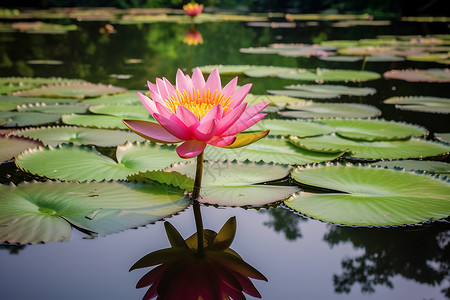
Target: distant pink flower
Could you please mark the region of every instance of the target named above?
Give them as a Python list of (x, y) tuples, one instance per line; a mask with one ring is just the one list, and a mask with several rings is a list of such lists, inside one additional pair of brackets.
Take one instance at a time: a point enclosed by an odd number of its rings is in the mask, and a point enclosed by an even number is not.
[(183, 42), (189, 45), (193, 45), (195, 46), (203, 43), (203, 39), (201, 34), (198, 30), (192, 29), (191, 29), (187, 31), (183, 40)]
[[(247, 107), (247, 103), (243, 101), (251, 88), (251, 84), (247, 84), (236, 90), (237, 82), (237, 76), (233, 79), (222, 89), (218, 70), (214, 69), (206, 81), (199, 68), (195, 68), (192, 77), (178, 70), (176, 77), (176, 88), (165, 78), (156, 78), (156, 84), (148, 82), (151, 99), (142, 94), (138, 93), (140, 99), (146, 108), (159, 124), (151, 122), (135, 120), (122, 120), (131, 130), (144, 137), (155, 142), (166, 143), (176, 143), (183, 142), (176, 150), (179, 156), (183, 158), (194, 158), (203, 152), (207, 144), (219, 147), (233, 147), (237, 134), (249, 128), (265, 117), (267, 113), (260, 113), (270, 102), (262, 102)], [(251, 138), (251, 143), (265, 136), (268, 132), (256, 134)], [(238, 142), (236, 148), (250, 143)]]
[(204, 6), (194, 2), (192, 2), (183, 6), (183, 9), (188, 16), (194, 17), (200, 14), (203, 10)]

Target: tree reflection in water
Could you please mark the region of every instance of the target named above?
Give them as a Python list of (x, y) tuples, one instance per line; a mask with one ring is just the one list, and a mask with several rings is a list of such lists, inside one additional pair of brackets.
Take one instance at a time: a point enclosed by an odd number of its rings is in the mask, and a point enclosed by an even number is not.
[(203, 229), (203, 250), (198, 250), (198, 233), (195, 233), (185, 241), (178, 231), (167, 221), (164, 225), (171, 247), (152, 252), (143, 257), (132, 266), (130, 270), (154, 266), (155, 267), (142, 277), (137, 284), (136, 288), (150, 287), (142, 299), (174, 299), (198, 300), (245, 299), (244, 293), (258, 298), (262, 297), (248, 277), (267, 281), (266, 277), (247, 263), (233, 250), (229, 248), (234, 238), (236, 230), (236, 220), (233, 216), (225, 224), (218, 233), (207, 229)]
[[(355, 248), (364, 249), (364, 255), (344, 259), (341, 263), (343, 270), (342, 274), (333, 276), (334, 285), (336, 293), (349, 293), (355, 283), (360, 283), (362, 292), (371, 293), (375, 291), (375, 286), (382, 285), (393, 288), (392, 278), (398, 274), (404, 278), (434, 286), (450, 279), (450, 239), (449, 224), (444, 222), (418, 227), (390, 228), (357, 228), (330, 226), (329, 232), (324, 236), (324, 240), (332, 247), (340, 243), (351, 242)], [(450, 297), (450, 287), (441, 291), (446, 297)], [(420, 245), (417, 241), (421, 241)]]

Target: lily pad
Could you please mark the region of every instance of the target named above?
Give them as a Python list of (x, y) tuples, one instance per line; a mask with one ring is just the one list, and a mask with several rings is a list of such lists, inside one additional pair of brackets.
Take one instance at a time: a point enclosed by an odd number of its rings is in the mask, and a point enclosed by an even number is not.
[(440, 140), (449, 144), (450, 144), (450, 133), (435, 133), (436, 138)]
[(251, 128), (251, 130), (260, 131), (269, 129), (270, 130), (269, 134), (272, 135), (289, 136), (289, 135), (301, 137), (307, 137), (321, 135), (330, 133), (334, 131), (333, 127), (325, 125), (321, 123), (308, 121), (298, 120), (269, 119), (263, 119)]
[(8, 136), (0, 134), (0, 142), (2, 146), (0, 153), (0, 162), (6, 161), (11, 159), (20, 153), (30, 148), (34, 148), (43, 144), (38, 141), (32, 140), (27, 138), (23, 138), (15, 136)]
[(447, 53), (444, 54), (440, 53), (426, 53), (428, 54), (415, 55), (411, 55), (406, 57), (406, 59), (412, 61), (431, 62), (435, 62), (443, 60), (447, 60), (449, 58), (449, 54)]
[(375, 94), (376, 90), (372, 88), (366, 88), (352, 87), (333, 85), (292, 85), (284, 87), (289, 90), (268, 90), (269, 93), (280, 95), (284, 95), (293, 97), (306, 98), (320, 99), (333, 98), (339, 97), (342, 95), (359, 96), (366, 96)]
[(263, 102), (270, 102), (269, 107), (271, 106), (275, 106), (279, 109), (283, 109), (286, 105), (287, 103), (291, 103), (304, 102), (308, 100), (306, 100), (293, 97), (278, 95), (257, 95), (249, 94), (245, 99), (245, 101), (249, 103), (249, 104)]
[(121, 93), (126, 91), (126, 89), (109, 85), (97, 84), (90, 83), (86, 82), (77, 82), (73, 83), (59, 84), (51, 85), (47, 85), (39, 88), (16, 93), (16, 95), (27, 97), (32, 96), (30, 97), (69, 98), (73, 98), (80, 99), (98, 97), (106, 95)]
[(6, 120), (5, 124), (2, 126), (13, 127), (33, 126), (45, 124), (52, 123), (59, 121), (61, 116), (58, 114), (53, 114), (33, 112), (0, 112), (0, 120), (2, 119)]
[(163, 169), (167, 167), (171, 164), (182, 160), (171, 147), (159, 146), (148, 143), (129, 143), (117, 147), (116, 154), (117, 161), (99, 153), (95, 149), (71, 145), (60, 145), (56, 148), (46, 147), (24, 152), (16, 158), (16, 163), (18, 167), (27, 172), (52, 179), (85, 181), (120, 180), (126, 179), (128, 175), (134, 174), (142, 171)]
[[(260, 206), (286, 199), (294, 193), (299, 192), (298, 186), (282, 186), (278, 185), (264, 184), (266, 182), (278, 180), (287, 176), (291, 169), (287, 166), (272, 164), (259, 164), (247, 162), (227, 162), (223, 163), (211, 162), (205, 162), (199, 202), (227, 206)], [(174, 171), (189, 176), (192, 181), (195, 176), (196, 164), (193, 162), (185, 164), (181, 163), (167, 169), (167, 172)]]
[(133, 183), (102, 182), (98, 183), (65, 183), (48, 181), (16, 186), (0, 186), (0, 242), (21, 243), (19, 244), (64, 241), (70, 240), (72, 230), (71, 225), (93, 232), (105, 235), (148, 224), (172, 215), (186, 208), (190, 202), (183, 194), (181, 190), (164, 185), (153, 185)]
[(314, 118), (367, 118), (379, 116), (382, 112), (374, 106), (361, 104), (349, 103), (318, 103), (309, 101), (303, 103), (289, 104), (286, 108), (291, 110), (277, 112), (281, 116), (291, 118), (303, 118), (307, 119)]
[(80, 79), (71, 79), (56, 77), (43, 78), (39, 77), (0, 77), (0, 85), (29, 85), (38, 86), (54, 84), (80, 83), (86, 81), (84, 81)]
[(243, 71), (243, 72), (246, 76), (259, 78), (262, 77), (274, 77), (285, 72), (291, 72), (296, 69), (294, 69), (289, 67), (267, 66), (252, 66), (252, 67), (248, 69)]
[(450, 114), (450, 98), (433, 97), (419, 96), (411, 96), (409, 97), (392, 97), (385, 100), (384, 99), (384, 103), (389, 104), (395, 104), (395, 107), (399, 109), (406, 110), (425, 112), (433, 113)]
[(102, 147), (110, 147), (124, 144), (126, 142), (144, 141), (144, 139), (137, 135), (131, 132), (118, 130), (97, 129), (89, 128), (69, 127), (52, 127), (30, 128), (12, 133), (17, 136), (21, 136), (39, 140), (45, 145), (54, 147), (63, 143), (72, 143), (78, 145), (94, 145)]
[(243, 74), (245, 70), (246, 70), (251, 68), (255, 66), (245, 65), (204, 65), (206, 66), (201, 66), (199, 67), (202, 72), (203, 73), (207, 74), (211, 73), (214, 69), (218, 69), (220, 74), (223, 75), (238, 75)]
[(120, 104), (125, 105), (131, 105), (135, 104), (137, 105), (141, 105), (141, 101), (137, 95), (137, 91), (133, 90), (134, 91), (128, 91), (118, 94), (111, 95), (94, 98), (83, 99), (82, 102), (86, 103), (92, 106), (95, 105), (116, 105)]
[(281, 164), (300, 165), (318, 162), (331, 161), (341, 156), (344, 152), (326, 153), (306, 150), (296, 147), (291, 144), (284, 138), (266, 138), (242, 148), (230, 149), (226, 149), (215, 147), (207, 147), (205, 150), (205, 159), (215, 161), (235, 160), (240, 161), (244, 161), (248, 160), (256, 162), (262, 161), (267, 162), (272, 162)]
[(389, 71), (384, 73), (383, 76), (388, 79), (396, 79), (403, 80), (411, 82), (450, 82), (450, 70), (446, 69), (435, 69), (423, 70), (416, 69), (412, 70), (395, 70)]
[(84, 113), (89, 109), (88, 105), (79, 103), (73, 104), (68, 104), (52, 103), (48, 104), (44, 102), (45, 103), (24, 104), (17, 107), (18, 112), (32, 112), (51, 113), (55, 114), (74, 113)]
[(445, 162), (437, 161), (413, 160), (393, 160), (391, 161), (382, 161), (370, 164), (373, 166), (391, 168), (401, 168), (407, 171), (423, 171), (431, 173), (450, 175), (450, 164)]
[(334, 192), (320, 194), (302, 193), (285, 201), (287, 206), (303, 214), (323, 221), (354, 226), (391, 226), (422, 223), (447, 217), (450, 213), (450, 182), (438, 178), (390, 169), (336, 165), (328, 166), (298, 168), (292, 171), (292, 177), (302, 184), (336, 191)]
[(295, 80), (310, 81), (322, 82), (327, 81), (331, 81), (360, 82), (364, 81), (373, 80), (380, 78), (380, 74), (373, 72), (368, 71), (346, 70), (340, 70), (336, 69), (332, 70), (328, 69), (316, 69), (315, 71), (311, 71), (304, 69), (296, 69), (298, 70), (287, 72), (281, 73), (277, 76), (280, 78)]
[(75, 99), (44, 98), (30, 97), (21, 97), (9, 95), (2, 95), (0, 98), (0, 111), (6, 111), (15, 110), (18, 106), (29, 105), (38, 103), (41, 105), (43, 102), (47, 105), (58, 103), (61, 104), (73, 104), (79, 101)]
[(307, 138), (299, 138), (291, 137), (290, 142), (303, 149), (328, 153), (343, 152), (349, 152), (349, 157), (365, 159), (395, 159), (422, 158), (448, 154), (450, 151), (450, 147), (440, 143), (423, 140), (424, 139), (411, 138), (407, 140), (383, 141), (360, 141), (343, 138), (333, 134)]
[(91, 106), (89, 109), (90, 112), (97, 114), (102, 114), (115, 116), (120, 117), (123, 119), (128, 119), (151, 120), (155, 120), (151, 116), (149, 112), (141, 105), (137, 106), (127, 105), (98, 105), (96, 106)]
[(110, 129), (129, 129), (122, 123), (122, 117), (117, 116), (105, 115), (95, 115), (73, 114), (61, 115), (62, 122), (68, 125), (73, 125), (85, 127), (103, 128)]
[(322, 120), (317, 120), (320, 122), (330, 126), (335, 127), (335, 132), (340, 136), (346, 138), (357, 140), (375, 141), (376, 140), (395, 140), (406, 139), (412, 136), (421, 137), (427, 133), (427, 129), (417, 125), (403, 123), (378, 119), (371, 120), (355, 119), (326, 119)]

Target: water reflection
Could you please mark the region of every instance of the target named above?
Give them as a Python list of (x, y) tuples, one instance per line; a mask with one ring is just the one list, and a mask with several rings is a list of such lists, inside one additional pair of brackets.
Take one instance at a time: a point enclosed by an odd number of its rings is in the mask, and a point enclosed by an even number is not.
[(204, 300), (223, 299), (245, 299), (244, 293), (254, 297), (262, 297), (249, 278), (267, 281), (266, 277), (257, 270), (248, 264), (233, 250), (229, 248), (234, 238), (236, 230), (236, 217), (231, 217), (225, 224), (218, 233), (207, 229), (202, 230), (203, 248), (199, 243), (199, 232), (193, 234), (185, 241), (174, 226), (166, 221), (164, 225), (171, 247), (152, 252), (143, 257), (134, 264), (129, 271), (149, 267), (155, 267), (140, 279), (136, 286), (137, 288), (150, 287), (142, 299), (151, 299), (157, 297), (157, 299), (190, 299), (195, 300), (200, 299)]
[(289, 210), (281, 207), (271, 207), (270, 209), (260, 211), (263, 213), (268, 213), (270, 217), (270, 220), (263, 223), (266, 227), (273, 228), (275, 232), (281, 232), (285, 234), (286, 239), (292, 241), (302, 237), (301, 231), (299, 226), (299, 222), (306, 222), (308, 218), (305, 218), (297, 214), (293, 213)]
[[(356, 283), (360, 284), (362, 293), (373, 293), (379, 284), (394, 289), (393, 280), (395, 276), (400, 275), (404, 278), (433, 286), (445, 284), (450, 278), (450, 235), (448, 223), (437, 223), (420, 227), (375, 229), (331, 226), (329, 231), (323, 238), (332, 247), (341, 243), (352, 242), (355, 249), (363, 249), (364, 253), (359, 256), (344, 258), (341, 262), (343, 273), (333, 275), (334, 288), (337, 293), (349, 293)], [(447, 297), (450, 297), (450, 286), (440, 291)]]

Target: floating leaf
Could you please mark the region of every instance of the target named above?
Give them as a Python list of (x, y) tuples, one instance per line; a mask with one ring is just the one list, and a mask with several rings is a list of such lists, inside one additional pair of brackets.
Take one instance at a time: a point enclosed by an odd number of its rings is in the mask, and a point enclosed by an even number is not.
[(301, 137), (305, 137), (321, 135), (330, 133), (334, 131), (334, 128), (328, 126), (321, 123), (308, 121), (298, 120), (267, 119), (263, 119), (251, 128), (251, 130), (256, 130), (258, 131), (266, 129), (270, 130), (269, 135), (277, 135), (286, 136), (291, 135)]
[(238, 75), (243, 74), (245, 70), (246, 70), (251, 68), (255, 66), (245, 65), (208, 65), (204, 66), (199, 67), (202, 72), (203, 73), (207, 74), (211, 73), (214, 69), (218, 69), (220, 74), (223, 75)]
[(304, 98), (324, 99), (329, 98), (334, 98), (338, 97), (342, 95), (361, 96), (373, 95), (377, 91), (372, 88), (362, 88), (352, 87), (333, 85), (291, 85), (284, 87), (290, 91), (284, 90), (268, 90), (269, 93), (288, 96)]
[(40, 142), (25, 138), (21, 138), (16, 136), (10, 136), (0, 135), (1, 150), (0, 151), (0, 162), (6, 161), (13, 158), (20, 153), (30, 148), (33, 148), (43, 144)]
[(88, 144), (104, 147), (108, 147), (121, 145), (128, 141), (132, 142), (137, 141), (144, 141), (144, 139), (133, 133), (127, 131), (100, 129), (72, 127), (42, 127), (40, 128), (30, 128), (14, 132), (14, 135), (26, 137), (40, 140), (44, 145), (48, 145), (53, 147), (63, 143), (72, 143), (78, 145), (90, 145)]
[(351, 119), (326, 119), (324, 120), (317, 120), (320, 122), (330, 126), (335, 127), (335, 132), (342, 137), (351, 139), (371, 141), (378, 140), (396, 140), (409, 138), (413, 135), (417, 137), (422, 137), (427, 131), (425, 128), (415, 125), (391, 121), (387, 121), (378, 119), (373, 120)]
[(172, 215), (186, 208), (189, 202), (180, 190), (168, 186), (131, 183), (103, 182), (99, 183), (65, 183), (48, 181), (29, 184), (22, 184), (18, 186), (0, 186), (0, 241), (12, 243), (33, 243), (63, 241), (69, 240), (71, 236), (71, 225), (90, 231), (105, 235), (148, 224)]
[(435, 62), (448, 59), (449, 58), (449, 54), (447, 53), (444, 54), (440, 53), (436, 53), (430, 54), (432, 53), (425, 53), (427, 54), (413, 55), (407, 56), (406, 59), (412, 61), (431, 62)]
[(296, 80), (311, 81), (321, 82), (326, 81), (344, 81), (359, 82), (378, 79), (381, 76), (377, 73), (368, 71), (344, 70), (340, 70), (318, 69), (314, 72), (308, 70), (302, 69), (296, 69), (298, 70), (278, 74), (278, 77), (286, 79)]
[(288, 67), (265, 66), (264, 66), (255, 66), (243, 71), (243, 72), (246, 76), (259, 78), (262, 77), (274, 77), (282, 73), (290, 71), (295, 70), (295, 69)]
[(86, 82), (76, 82), (74, 83), (70, 83), (50, 85), (44, 86), (40, 88), (31, 90), (24, 91), (16, 94), (16, 95), (23, 96), (41, 97), (74, 98), (79, 99), (96, 97), (113, 94), (125, 92), (126, 89), (109, 85), (97, 84), (90, 83)]
[(256, 162), (262, 161), (267, 162), (271, 162), (283, 164), (299, 165), (317, 162), (331, 161), (341, 156), (344, 152), (330, 153), (316, 152), (303, 149), (293, 146), (285, 138), (267, 138), (267, 137), (243, 148), (231, 149), (224, 149), (216, 147), (207, 147), (205, 150), (205, 159), (215, 161), (235, 160), (240, 161), (244, 161), (248, 160)]
[(382, 75), (386, 78), (391, 79), (396, 79), (403, 80), (411, 82), (450, 82), (450, 70), (446, 69), (438, 69), (420, 70), (417, 69), (413, 70), (394, 70), (386, 72)]
[(56, 148), (47, 147), (25, 152), (20, 155), (16, 158), (16, 163), (21, 169), (31, 173), (50, 178), (65, 180), (90, 181), (93, 180), (99, 181), (106, 180), (123, 180), (129, 175), (137, 173), (141, 171), (162, 169), (175, 162), (182, 160), (173, 149), (169, 147), (157, 146), (147, 143), (128, 143), (122, 146), (118, 146), (116, 152), (117, 162), (109, 157), (103, 155), (91, 148), (82, 147), (71, 145), (60, 145)]
[(403, 110), (407, 110), (425, 112), (435, 113), (450, 114), (450, 98), (433, 97), (419, 96), (411, 96), (409, 97), (392, 97), (385, 100), (384, 99), (384, 103), (389, 104), (395, 104), (395, 107)]
[(103, 128), (112, 129), (129, 129), (122, 123), (122, 117), (117, 116), (105, 115), (94, 115), (72, 114), (67, 115), (61, 115), (62, 122), (68, 125), (73, 125), (85, 127)]
[(360, 141), (343, 138), (333, 134), (307, 138), (291, 138), (290, 142), (297, 146), (309, 150), (329, 153), (342, 152), (348, 152), (350, 157), (356, 158), (373, 159), (399, 159), (414, 158), (431, 157), (450, 153), (450, 147), (440, 143), (423, 140), (424, 139), (411, 138), (407, 140), (395, 141)]
[(263, 102), (270, 102), (269, 108), (272, 106), (276, 106), (276, 108), (281, 109), (285, 107), (287, 103), (291, 103), (304, 102), (307, 100), (300, 99), (293, 97), (277, 95), (255, 95), (249, 94), (245, 99), (249, 104)]
[(123, 119), (128, 119), (149, 120), (155, 120), (151, 116), (149, 112), (141, 105), (137, 106), (127, 105), (98, 105), (96, 106), (91, 106), (89, 109), (92, 113), (110, 115), (119, 117)]
[(71, 79), (55, 77), (44, 78), (36, 77), (31, 78), (29, 77), (0, 77), (0, 85), (25, 85), (41, 86), (47, 84), (47, 85), (54, 84), (80, 83), (85, 81), (79, 79)]
[(302, 103), (290, 104), (286, 107), (292, 111), (282, 111), (278, 113), (281, 116), (291, 118), (362, 118), (367, 118), (379, 116), (382, 112), (375, 107), (370, 105), (350, 103), (318, 103), (310, 101)]
[(26, 97), (21, 97), (8, 95), (4, 95), (0, 97), (0, 111), (4, 111), (15, 110), (18, 106), (29, 105), (39, 103), (41, 106), (43, 102), (47, 105), (58, 103), (61, 104), (74, 104), (79, 101), (75, 99), (44, 98)]
[(60, 120), (60, 114), (52, 114), (33, 112), (0, 112), (0, 120), (2, 119), (7, 120), (5, 126), (11, 127), (15, 127), (32, 126), (45, 124), (52, 123), (56, 122)]
[[(234, 162), (221, 163), (215, 162), (205, 162), (199, 202), (227, 206), (259, 206), (283, 200), (287, 198), (300, 189), (295, 186), (279, 186), (268, 184), (262, 184), (266, 182), (282, 179), (289, 174), (290, 168), (286, 166), (271, 164), (262, 164)], [(169, 168), (165, 171), (175, 171), (186, 175), (191, 178), (195, 178), (196, 163), (191, 163), (185, 164), (181, 163)], [(167, 176), (171, 176), (169, 172)]]
[(373, 166), (391, 168), (401, 168), (407, 171), (425, 171), (430, 173), (443, 174), (450, 175), (450, 164), (445, 162), (437, 161), (412, 160), (393, 160), (391, 161), (382, 161), (370, 164)]
[(324, 221), (339, 224), (358, 226), (390, 226), (422, 223), (447, 217), (450, 213), (450, 182), (428, 176), (415, 174), (397, 170), (365, 167), (334, 165), (316, 167), (298, 168), (292, 171), (292, 177), (302, 184), (337, 191), (329, 193), (319, 194), (302, 193), (285, 201), (287, 206), (305, 215)]
[(55, 114), (74, 113), (85, 113), (88, 109), (88, 105), (79, 103), (75, 104), (71, 104), (49, 103), (51, 104), (43, 103), (37, 103), (33, 104), (25, 104), (21, 105), (16, 109), (20, 112), (34, 112), (51, 113)]
[(449, 144), (450, 144), (450, 133), (435, 133), (436, 138)]
[(137, 105), (141, 105), (141, 101), (137, 95), (137, 91), (127, 91), (122, 93), (113, 95), (104, 96), (96, 98), (83, 99), (82, 102), (86, 103), (92, 106), (95, 105), (131, 105), (135, 104)]

